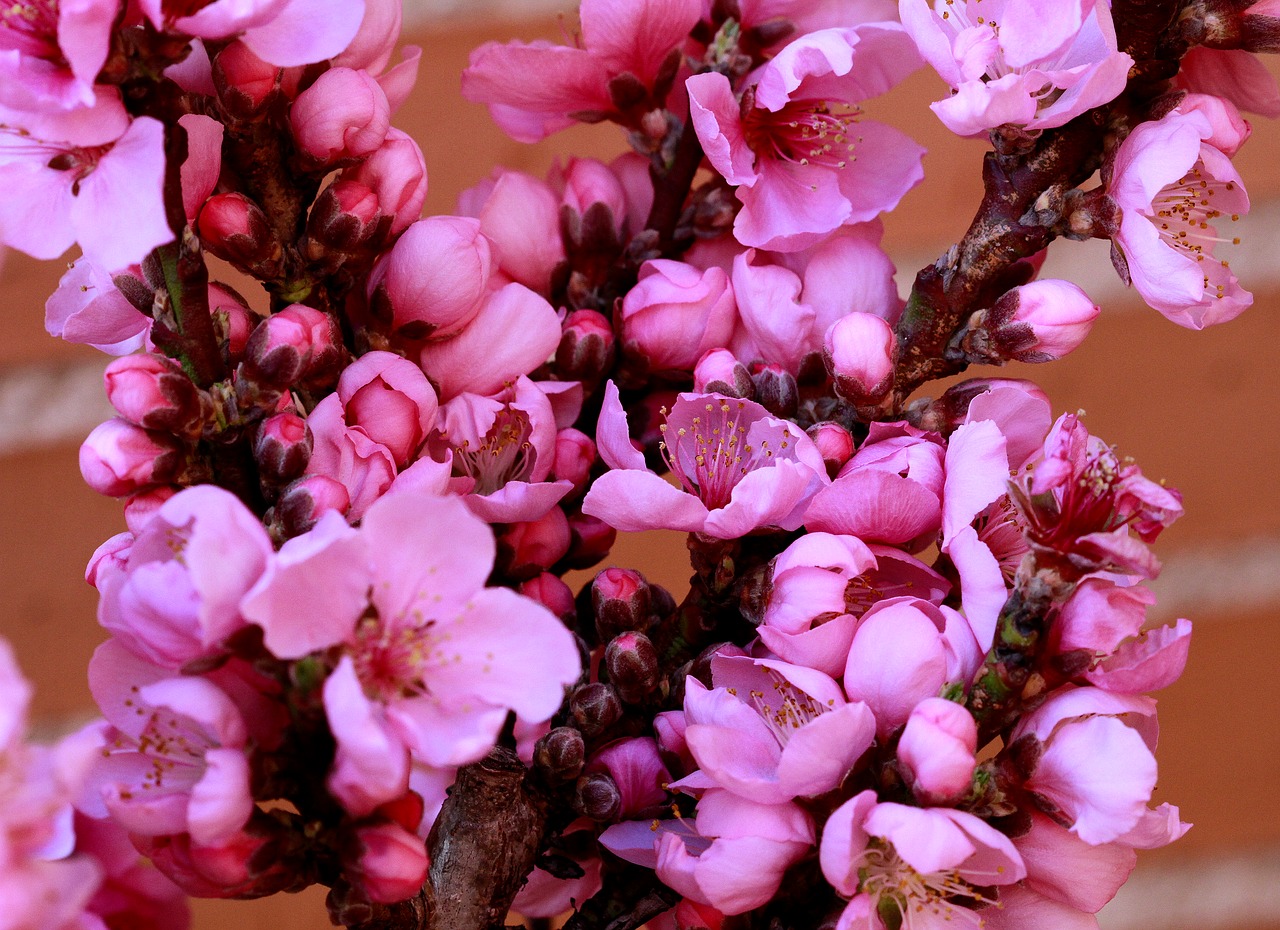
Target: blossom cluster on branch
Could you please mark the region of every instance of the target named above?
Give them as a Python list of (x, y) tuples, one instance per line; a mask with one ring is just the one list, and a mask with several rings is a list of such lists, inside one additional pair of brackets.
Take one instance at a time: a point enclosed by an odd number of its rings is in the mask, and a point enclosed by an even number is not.
[[(399, 43), (400, 0), (18, 0), (0, 14), (0, 243), (46, 259), (80, 247), (45, 311), (50, 333), (109, 352), (104, 390), (117, 415), (91, 432), (79, 455), (88, 486), (122, 501), (127, 530), (100, 545), (86, 569), (107, 638), (88, 668), (102, 718), (51, 750), (22, 741), (28, 690), (6, 650), (0, 656), (0, 898), (15, 927), (181, 927), (183, 895), (248, 898), (324, 884), (335, 925), (403, 930), (492, 930), (514, 913), (584, 928), (1088, 929), (1136, 864), (1136, 851), (1172, 843), (1187, 829), (1172, 804), (1155, 805), (1156, 691), (1176, 681), (1188, 657), (1190, 622), (1148, 629), (1154, 539), (1182, 513), (1182, 501), (1022, 379), (967, 379), (925, 397), (920, 387), (978, 364), (1057, 361), (1083, 343), (1102, 309), (1075, 283), (1038, 277), (1053, 239), (1110, 239), (1115, 269), (1155, 311), (1194, 330), (1232, 319), (1253, 301), (1229, 265), (1230, 228), (1250, 206), (1232, 159), (1251, 132), (1241, 111), (1280, 115), (1280, 89), (1254, 55), (1280, 44), (1280, 3), (1259, 0), (582, 0), (580, 31), (564, 41), (489, 43), (474, 51), (461, 89), (515, 139), (533, 143), (577, 122), (617, 123), (631, 149), (610, 162), (573, 157), (543, 177), (501, 168), (460, 196), (456, 215), (421, 217), (428, 180), (421, 149), (391, 121), (413, 87), (423, 50)], [(983, 199), (966, 234), (900, 297), (879, 220), (924, 178), (921, 146), (860, 108), (927, 63), (951, 89), (931, 109), (952, 132), (987, 141)], [(606, 561), (617, 534), (651, 529), (685, 532), (693, 578), (680, 600), (632, 568), (609, 566), (576, 593), (562, 576)]]

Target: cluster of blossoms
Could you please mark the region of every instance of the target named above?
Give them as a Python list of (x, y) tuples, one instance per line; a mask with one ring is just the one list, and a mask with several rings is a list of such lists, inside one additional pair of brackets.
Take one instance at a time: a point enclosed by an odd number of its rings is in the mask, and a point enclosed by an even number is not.
[[(102, 544), (87, 568), (107, 634), (88, 671), (103, 718), (48, 755), (19, 743), (25, 685), (3, 664), (5, 902), (22, 887), (20, 927), (175, 925), (175, 894), (246, 898), (326, 884), (334, 923), (437, 930), (499, 926), (508, 908), (537, 919), (575, 910), (572, 926), (775, 927), (893, 930), (951, 926), (1088, 928), (1134, 867), (1137, 850), (1171, 843), (1187, 829), (1171, 805), (1155, 806), (1155, 691), (1178, 679), (1188, 655), (1190, 623), (1146, 630), (1155, 537), (1183, 511), (1178, 493), (1150, 480), (1025, 380), (971, 378), (927, 399), (916, 388), (976, 364), (1056, 361), (1082, 344), (1101, 309), (1074, 283), (1036, 277), (1051, 239), (1109, 238), (1118, 273), (1172, 322), (1196, 329), (1233, 318), (1252, 302), (1217, 249), (1249, 202), (1230, 160), (1250, 134), (1240, 110), (1280, 113), (1280, 92), (1251, 52), (1275, 47), (1280, 11), (1273, 2), (1168, 2), (1170, 28), (1149, 36), (1123, 0), (865, 0), (584, 0), (574, 44), (489, 43), (474, 52), (461, 88), (517, 140), (535, 142), (578, 121), (618, 123), (633, 150), (609, 162), (573, 157), (542, 178), (502, 168), (460, 196), (456, 215), (421, 217), (428, 182), (422, 151), (390, 120), (413, 86), (421, 52), (410, 46), (395, 65), (400, 0), (26, 1), (0, 11), (1, 242), (42, 258), (81, 248), (46, 307), (49, 332), (109, 352), (105, 391), (118, 416), (92, 431), (79, 455), (87, 484), (123, 501), (127, 531)], [(987, 197), (966, 237), (899, 296), (879, 219), (923, 179), (921, 147), (860, 109), (927, 62), (953, 90), (933, 111), (956, 134), (988, 138)], [(680, 601), (633, 569), (608, 567), (576, 593), (562, 576), (603, 562), (619, 531), (686, 532), (694, 576)], [(256, 285), (251, 294), (212, 279), (208, 253)]]

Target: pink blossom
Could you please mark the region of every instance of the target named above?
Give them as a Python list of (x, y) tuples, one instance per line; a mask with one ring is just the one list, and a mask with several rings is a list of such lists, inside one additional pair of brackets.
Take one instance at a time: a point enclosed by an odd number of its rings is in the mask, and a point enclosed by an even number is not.
[(919, 160), (924, 151), (896, 129), (860, 118), (856, 103), (889, 90), (919, 63), (909, 37), (895, 24), (874, 24), (848, 29), (828, 29), (806, 35), (789, 44), (752, 76), (747, 106), (740, 105), (726, 76), (711, 71), (688, 78), (690, 117), (712, 165), (732, 185), (743, 204), (734, 225), (735, 237), (744, 245), (786, 252), (806, 248), (842, 225), (867, 221), (883, 210), (890, 209), (923, 177)]
[(895, 325), (904, 305), (899, 296), (894, 278), (896, 267), (879, 244), (884, 228), (878, 219), (868, 222), (844, 226), (811, 248), (779, 255), (778, 260), (801, 276), (803, 283), (802, 300), (816, 311), (814, 329), (818, 334), (825, 333), (832, 323), (853, 312), (869, 313), (880, 317), (891, 325)]
[[(630, 91), (635, 84), (646, 98), (653, 95), (659, 76), (672, 52), (682, 44), (701, 15), (701, 0), (585, 0), (580, 7), (582, 34), (580, 48), (542, 42), (498, 44), (490, 41), (473, 52), (462, 79), (463, 96), (474, 102), (487, 104), (495, 121), (513, 138), (532, 143), (572, 124), (577, 114), (621, 117), (611, 89), (618, 85)], [(650, 106), (662, 107), (663, 100), (651, 100)], [(538, 74), (539, 81), (526, 80), (529, 74)]]
[(183, 450), (171, 435), (141, 428), (117, 416), (101, 424), (92, 431), (81, 446), (79, 456), (81, 474), (88, 486), (104, 495), (118, 497), (135, 492), (148, 486), (172, 481), (181, 470)]
[(824, 336), (823, 357), (838, 395), (853, 404), (875, 404), (887, 396), (892, 387), (898, 349), (896, 337), (891, 327), (880, 317), (870, 313), (853, 312), (837, 321), (828, 328)]
[(688, 748), (700, 771), (674, 787), (720, 787), (756, 803), (779, 804), (801, 796), (816, 796), (835, 788), (873, 741), (876, 723), (865, 703), (846, 701), (838, 684), (828, 676), (808, 668), (771, 660), (734, 656), (713, 659), (713, 690), (706, 689), (696, 678), (687, 678), (684, 708), (687, 725), (685, 733)]
[(289, 112), (290, 126), (300, 151), (324, 166), (346, 159), (367, 157), (381, 146), (389, 128), (391, 108), (386, 95), (375, 79), (365, 71), (336, 67), (325, 72), (293, 102)]
[[(274, 569), (245, 601), (246, 615), (264, 628), (267, 644), (288, 656), (339, 645), (342, 657), (324, 685), (324, 704), (339, 748), (328, 780), (330, 789), (353, 814), (361, 815), (403, 794), (409, 775), (409, 754), (432, 768), (455, 766), (481, 758), (493, 744), (509, 708), (528, 721), (546, 720), (561, 704), (564, 686), (576, 679), (580, 668), (572, 636), (547, 609), (506, 589), (484, 588), (496, 551), (491, 530), (458, 499), (401, 490), (370, 506), (357, 532), (325, 517), (311, 534), (285, 543)], [(313, 607), (304, 613), (296, 608), (299, 599)], [(503, 647), (518, 638), (520, 650)]]
[(1029, 815), (1029, 830), (1012, 839), (1027, 867), (1026, 887), (1037, 894), (1087, 913), (1096, 913), (1112, 898), (1133, 870), (1137, 857), (1133, 848), (1121, 842), (1090, 844), (1041, 813), (1032, 810)]
[(112, 28), (120, 7), (119, 0), (90, 0), (78, 3), (59, 3), (54, 0), (36, 0), (0, 13), (0, 106), (31, 112), (53, 109), (67, 110), (93, 105), (95, 100), (95, 80), (108, 55)]
[(1167, 625), (1144, 632), (1140, 637), (1122, 644), (1113, 654), (1104, 657), (1081, 675), (1089, 683), (1108, 691), (1129, 694), (1137, 694), (1161, 689), (1174, 683), (1181, 675), (1188, 657), (1192, 625), (1184, 617), (1171, 626)]
[(331, 57), (333, 66), (364, 70), (379, 75), (388, 65), (396, 43), (399, 39), (403, 16), (402, 3), (391, 0), (365, 0), (364, 14), (357, 33), (341, 52)]
[(348, 517), (353, 521), (360, 519), (369, 506), (386, 492), (397, 474), (395, 455), (386, 446), (372, 439), (364, 429), (348, 425), (340, 396), (335, 393), (323, 399), (311, 412), (307, 419), (308, 428), (313, 438), (313, 451), (306, 470), (307, 475), (328, 478), (340, 483), (346, 490), (349, 504)]
[(1078, 347), (1088, 335), (1101, 310), (1078, 286), (1065, 281), (1040, 279), (1006, 292), (985, 312), (974, 335), (981, 339), (975, 347), (979, 356), (999, 361), (1010, 359), (1026, 362), (1044, 362), (1062, 358)]
[(126, 552), (111, 563), (99, 563), (96, 582), (100, 593), (98, 620), (122, 644), (137, 655), (166, 669), (177, 670), (188, 662), (209, 655), (228, 636), (245, 625), (238, 603), (266, 568), (273, 548), (259, 520), (233, 495), (212, 485), (202, 485), (179, 492), (162, 505)]
[[(163, 124), (146, 116), (129, 121), (119, 101), (103, 92), (98, 105), (49, 120), (53, 126), (32, 125), (30, 134), (9, 128), (0, 131), (0, 182), (9, 193), (0, 202), (0, 242), (40, 259), (56, 258), (77, 242), (87, 260), (113, 272), (142, 261), (151, 250), (174, 239), (164, 213), (162, 186), (164, 171)], [(122, 226), (111, 219), (126, 214), (132, 221)]]
[(940, 698), (927, 698), (913, 708), (898, 744), (897, 753), (916, 798), (923, 803), (943, 805), (960, 801), (970, 790), (975, 769), (978, 733), (974, 719), (962, 705)]
[(651, 372), (691, 372), (703, 354), (728, 342), (735, 320), (734, 293), (724, 272), (717, 268), (700, 271), (684, 263), (665, 259), (647, 261), (641, 266), (638, 283), (624, 296), (621, 307), (622, 342), (624, 351)]
[(361, 849), (355, 863), (348, 864), (345, 874), (375, 903), (392, 903), (405, 900), (418, 893), (426, 879), (429, 862), (427, 853), (422, 839), (394, 822), (356, 828), (355, 839)]
[(462, 194), (459, 204), (459, 213), (479, 218), (481, 231), (494, 247), (497, 266), (512, 279), (545, 296), (549, 291), (552, 271), (564, 258), (564, 249), (559, 227), (559, 206), (555, 195), (547, 184), (523, 172), (495, 169), (494, 176)]
[(375, 351), (367, 353), (344, 369), (337, 386), (337, 395), (341, 400), (345, 419), (349, 427), (362, 429), (372, 440), (388, 447), (398, 467), (404, 466), (415, 457), (435, 423), (438, 403), (435, 393), (418, 367), (401, 357), (389, 352)]
[(401, 130), (391, 126), (382, 145), (365, 160), (341, 173), (340, 179), (358, 182), (368, 187), (377, 196), (381, 213), (392, 218), (388, 234), (395, 235), (408, 228), (420, 216), (428, 188), (428, 180), (424, 157), (416, 142)]
[(112, 820), (97, 820), (77, 812), (75, 819), (76, 850), (93, 860), (103, 871), (103, 881), (86, 907), (88, 912), (101, 918), (107, 927), (126, 926), (140, 930), (187, 930), (191, 921), (186, 894), (136, 851), (124, 828)]
[(47, 332), (70, 342), (87, 344), (111, 355), (126, 355), (141, 347), (150, 329), (151, 320), (131, 303), (115, 285), (111, 273), (82, 257), (72, 263), (62, 277), (56, 290), (46, 302), (45, 327)]
[(1022, 879), (1027, 871), (1014, 845), (1005, 836), (972, 814), (946, 808), (914, 808), (895, 803), (877, 803), (875, 793), (866, 790), (840, 806), (826, 822), (820, 850), (820, 862), (824, 876), (849, 903), (836, 926), (841, 930), (882, 930), (886, 926), (879, 914), (897, 912), (904, 928), (919, 930), (946, 927), (981, 928), (986, 911), (975, 913), (967, 902), (992, 903), (979, 889), (1008, 886)]
[(952, 96), (930, 106), (946, 126), (961, 135), (973, 135), (1007, 124), (1038, 130), (1059, 126), (1081, 113), (1113, 99), (1124, 89), (1133, 58), (1118, 50), (1108, 0), (1088, 0), (1021, 2), (967, 0), (943, 4), (920, 0), (900, 0), (901, 20), (924, 57), (952, 88)]
[(1181, 60), (1178, 82), (1192, 91), (1223, 97), (1242, 110), (1273, 118), (1280, 115), (1280, 87), (1275, 76), (1255, 54), (1241, 49), (1214, 49), (1198, 46), (1188, 50)]
[(828, 481), (821, 457), (810, 439), (789, 422), (773, 418), (757, 403), (711, 394), (682, 394), (665, 416), (663, 457), (682, 487), (674, 487), (645, 467), (643, 455), (630, 444), (627, 419), (612, 381), (606, 387), (604, 404), (598, 423), (597, 441), (601, 457), (612, 468), (594, 482), (583, 503), (583, 511), (622, 531), (661, 528), (704, 533), (721, 538), (736, 538), (764, 525), (796, 529), (810, 497)]
[(1131, 132), (1116, 152), (1107, 192), (1121, 212), (1119, 227), (1112, 237), (1117, 264), (1148, 304), (1179, 325), (1197, 329), (1234, 318), (1252, 303), (1252, 294), (1242, 288), (1225, 259), (1217, 258), (1218, 226), (1225, 220), (1233, 221), (1249, 211), (1249, 201), (1239, 176), (1227, 156), (1207, 141), (1216, 129), (1204, 113), (1173, 111), (1159, 121), (1142, 123)]
[(729, 344), (734, 356), (749, 363), (758, 361), (778, 365), (792, 373), (798, 372), (805, 357), (821, 350), (821, 332), (817, 331), (817, 312), (800, 299), (802, 283), (798, 275), (786, 267), (763, 262), (756, 264), (756, 259), (764, 257), (753, 248), (737, 255), (732, 262), (732, 283), (738, 306), (738, 321)]

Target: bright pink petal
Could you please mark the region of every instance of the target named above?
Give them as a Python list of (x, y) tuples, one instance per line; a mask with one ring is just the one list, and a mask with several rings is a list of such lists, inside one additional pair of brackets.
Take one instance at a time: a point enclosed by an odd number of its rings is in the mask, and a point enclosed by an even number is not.
[(378, 806), (402, 795), (408, 784), (408, 755), (403, 744), (389, 731), (378, 717), (374, 706), (365, 696), (350, 657), (345, 655), (324, 684), (324, 704), (329, 725), (337, 744), (334, 764), (326, 783), (329, 790), (349, 812), (357, 816), (368, 814)]
[(670, 529), (685, 532), (700, 532), (708, 522), (708, 511), (697, 497), (673, 486), (651, 472), (634, 470), (614, 470), (606, 473), (595, 480), (583, 501), (582, 512), (596, 517), (619, 531), (628, 532), (651, 529)]
[(286, 0), (269, 22), (249, 28), (242, 37), (244, 44), (260, 58), (279, 67), (290, 67), (323, 61), (342, 52), (356, 35), (365, 13), (365, 0)]
[(1095, 685), (1109, 691), (1138, 694), (1158, 690), (1172, 684), (1181, 676), (1187, 660), (1190, 644), (1191, 622), (1180, 618), (1174, 626), (1166, 626), (1146, 632), (1141, 638), (1122, 645), (1114, 654), (1101, 662), (1099, 666), (1086, 672), (1083, 677)]
[(590, 53), (608, 64), (611, 70), (628, 71), (640, 79), (643, 84), (650, 85), (667, 55), (687, 38), (688, 33), (701, 17), (702, 7), (700, 0), (583, 0), (580, 11), (584, 43)]
[(726, 77), (714, 72), (691, 76), (686, 82), (690, 103), (690, 118), (708, 159), (715, 168), (730, 184), (750, 186), (759, 178), (754, 166), (755, 156), (747, 144), (740, 118), (740, 106)]

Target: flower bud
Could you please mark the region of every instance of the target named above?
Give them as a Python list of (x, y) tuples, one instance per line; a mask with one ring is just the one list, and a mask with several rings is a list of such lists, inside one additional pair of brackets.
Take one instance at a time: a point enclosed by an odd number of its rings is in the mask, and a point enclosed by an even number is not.
[(718, 393), (729, 397), (750, 399), (754, 397), (754, 384), (746, 367), (727, 349), (720, 348), (707, 351), (697, 363), (694, 370), (694, 392), (699, 393)]
[(250, 310), (238, 294), (223, 285), (211, 283), (208, 290), (209, 305), (219, 343), (225, 347), (225, 355), (233, 366), (241, 361), (250, 336), (260, 318)]
[(571, 538), (569, 549), (563, 560), (564, 566), (571, 569), (585, 569), (597, 564), (608, 555), (617, 537), (617, 531), (599, 519), (582, 513), (572, 513), (568, 519)]
[(358, 828), (354, 833), (361, 850), (356, 862), (348, 863), (345, 871), (348, 878), (364, 891), (370, 901), (387, 904), (405, 900), (417, 894), (426, 879), (429, 861), (423, 840), (394, 822)]
[(466, 217), (434, 216), (411, 224), (375, 269), (370, 284), (370, 296), (375, 313), (389, 320), (396, 334), (409, 339), (442, 338), (459, 333), (479, 312), (491, 271), (491, 250), (487, 239), (480, 233), (478, 221)]
[(599, 573), (591, 584), (591, 598), (597, 632), (600, 642), (607, 643), (620, 634), (626, 632), (646, 629), (649, 625), (651, 612), (651, 589), (643, 575), (637, 571), (615, 567), (610, 567)]
[(556, 432), (555, 455), (552, 472), (557, 479), (568, 480), (573, 484), (575, 494), (584, 490), (588, 482), (591, 469), (597, 458), (596, 444), (585, 434), (575, 428), (567, 428)]
[(715, 266), (702, 270), (678, 261), (659, 259), (646, 262), (640, 269), (638, 282), (624, 297), (620, 312), (622, 340), (627, 357), (640, 359), (645, 370), (653, 372), (691, 372), (704, 353), (728, 343), (737, 317), (734, 295), (724, 270)]
[(118, 417), (101, 424), (90, 433), (80, 448), (79, 459), (81, 473), (86, 483), (94, 490), (107, 496), (120, 497), (137, 491), (149, 485), (168, 483), (179, 475), (184, 459), (183, 448), (176, 440), (164, 434), (147, 430)]
[(883, 319), (870, 313), (854, 312), (833, 323), (824, 336), (823, 358), (828, 372), (833, 379), (836, 393), (843, 399), (857, 406), (875, 405), (885, 398), (892, 387), (897, 350), (896, 338), (892, 329)]
[(254, 443), (254, 457), (264, 482), (275, 485), (284, 485), (302, 475), (310, 458), (312, 443), (304, 418), (294, 413), (281, 413), (267, 419), (259, 426)]
[(138, 354), (117, 358), (108, 365), (104, 373), (104, 383), (108, 400), (124, 420), (145, 428), (185, 435), (194, 427), (198, 428), (201, 411), (199, 391), (178, 365), (167, 359), (153, 354)]
[(583, 685), (575, 690), (569, 699), (569, 711), (574, 724), (588, 739), (598, 736), (620, 719), (622, 712), (622, 705), (616, 690), (609, 684), (594, 682)]
[(321, 475), (308, 475), (293, 482), (285, 488), (275, 506), (275, 520), (286, 537), (291, 538), (302, 534), (313, 528), (323, 514), (329, 511), (345, 514), (350, 505), (350, 496), (345, 486), (335, 479)]
[(219, 101), (225, 113), (234, 119), (247, 120), (260, 113), (279, 86), (281, 69), (258, 58), (243, 42), (235, 41), (220, 51), (212, 62), (212, 77)]
[(390, 123), (390, 105), (379, 83), (368, 72), (336, 66), (325, 72), (294, 101), (289, 113), (290, 125), (299, 149), (321, 165), (330, 165), (341, 160), (368, 156), (381, 146), (387, 135)]
[(623, 701), (630, 704), (640, 704), (658, 685), (659, 667), (658, 654), (652, 642), (642, 633), (632, 631), (620, 634), (610, 641), (605, 651), (605, 663), (610, 680)]
[(969, 791), (974, 771), (977, 742), (977, 729), (973, 718), (963, 706), (940, 698), (927, 698), (914, 708), (903, 731), (898, 748), (898, 757), (909, 777), (916, 797), (924, 804), (934, 805), (953, 804)]
[(556, 370), (564, 380), (577, 380), (589, 384), (596, 383), (613, 365), (615, 349), (615, 336), (609, 321), (599, 312), (588, 309), (580, 309), (569, 314), (564, 321), (562, 335), (555, 357)]
[(392, 218), (387, 235), (397, 235), (420, 217), (428, 186), (428, 181), (424, 157), (416, 142), (402, 131), (392, 127), (382, 145), (364, 161), (342, 172), (339, 179), (359, 182), (371, 189), (377, 197), (382, 214)]
[(564, 581), (550, 572), (545, 572), (537, 576), (521, 583), (518, 589), (519, 593), (541, 604), (572, 628), (576, 615), (576, 607), (572, 591)]
[(571, 727), (564, 726), (554, 728), (538, 740), (535, 746), (533, 764), (551, 786), (558, 786), (577, 779), (582, 770), (585, 757), (585, 745), (581, 732)]
[(570, 548), (570, 533), (568, 521), (563, 511), (559, 507), (554, 507), (538, 520), (511, 524), (498, 540), (499, 552), (499, 562), (508, 576), (514, 579), (528, 579), (550, 568), (558, 562)]
[(986, 313), (980, 325), (989, 343), (978, 350), (990, 360), (1011, 359), (1024, 362), (1046, 362), (1064, 357), (1083, 342), (1101, 311), (1079, 287), (1066, 281), (1045, 279), (1015, 288), (1002, 295)]
[(780, 365), (767, 363), (752, 367), (751, 377), (754, 389), (755, 401), (777, 417), (789, 418), (795, 415), (799, 400), (799, 390), (795, 377)]
[(439, 403), (434, 389), (421, 369), (412, 362), (390, 352), (374, 351), (367, 353), (344, 369), (338, 381), (337, 394), (342, 404), (344, 420), (348, 426), (361, 428), (370, 439), (385, 446), (391, 453), (398, 467), (404, 467), (417, 455), (435, 422)]
[(127, 528), (135, 537), (139, 535), (167, 500), (176, 494), (179, 489), (171, 486), (158, 486), (130, 495), (124, 506), (124, 516)]
[(339, 354), (330, 319), (319, 311), (303, 305), (292, 305), (261, 322), (254, 331), (247, 344), (240, 372), (250, 380), (267, 387), (285, 389), (336, 366)]
[(351, 252), (368, 242), (376, 231), (383, 216), (376, 194), (367, 186), (357, 181), (339, 179), (329, 186), (320, 194), (312, 208), (307, 225), (307, 236), (328, 249), (341, 252)]
[(196, 229), (205, 248), (213, 254), (240, 268), (265, 277), (275, 277), (282, 255), (282, 246), (267, 217), (260, 207), (243, 194), (233, 192), (213, 195), (204, 204), (197, 217)]
[(622, 801), (621, 792), (611, 776), (604, 772), (592, 772), (580, 777), (575, 786), (575, 806), (585, 817), (598, 822), (607, 822), (616, 818), (621, 808)]
[(627, 216), (627, 202), (625, 192), (619, 179), (608, 166), (597, 160), (589, 158), (572, 158), (563, 173), (564, 192), (561, 203), (579, 217), (587, 219), (589, 211), (595, 206), (597, 212), (607, 211), (605, 215), (616, 233), (620, 231)]
[(832, 421), (821, 421), (810, 426), (806, 432), (814, 442), (822, 456), (829, 475), (834, 478), (840, 469), (854, 454), (854, 440), (849, 431), (839, 424)]

